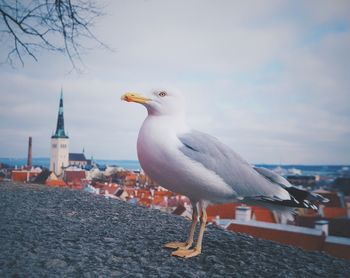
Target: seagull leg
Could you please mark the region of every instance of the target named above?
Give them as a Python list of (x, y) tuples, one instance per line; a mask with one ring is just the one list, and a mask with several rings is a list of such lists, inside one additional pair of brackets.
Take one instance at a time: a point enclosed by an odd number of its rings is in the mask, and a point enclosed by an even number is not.
[(195, 205), (193, 206), (192, 221), (190, 231), (188, 238), (186, 242), (170, 242), (164, 245), (165, 248), (176, 249), (183, 249), (187, 250), (188, 249), (192, 246), (193, 242), (196, 225), (198, 221), (198, 214), (197, 207)]
[(200, 254), (202, 249), (202, 242), (206, 224), (207, 220), (207, 217), (206, 208), (202, 208), (202, 213), (200, 219), (200, 229), (197, 242), (195, 247), (192, 249), (179, 249), (176, 251), (172, 252), (172, 255), (184, 258), (188, 258), (196, 256)]

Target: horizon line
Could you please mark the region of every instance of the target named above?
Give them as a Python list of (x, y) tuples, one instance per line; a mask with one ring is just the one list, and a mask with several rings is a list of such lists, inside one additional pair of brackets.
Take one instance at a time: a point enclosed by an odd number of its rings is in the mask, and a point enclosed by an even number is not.
[[(256, 163), (254, 162), (249, 164), (258, 165), (265, 165), (284, 166), (292, 166), (296, 165), (301, 166), (350, 166), (350, 162), (348, 163), (327, 163), (329, 164), (323, 163), (272, 163), (260, 162)], [(98, 158), (94, 158), (95, 162), (97, 160), (101, 160), (120, 161), (131, 161), (140, 163), (138, 159), (114, 159)], [(25, 157), (0, 157), (0, 161), (2, 159), (28, 159)], [(50, 159), (50, 157), (43, 157), (39, 156), (37, 157), (33, 157), (33, 159)]]

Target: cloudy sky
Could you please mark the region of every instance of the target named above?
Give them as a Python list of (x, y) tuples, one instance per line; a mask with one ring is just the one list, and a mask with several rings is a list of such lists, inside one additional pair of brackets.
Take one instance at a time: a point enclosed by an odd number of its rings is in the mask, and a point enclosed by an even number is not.
[[(0, 157), (26, 157), (27, 137), (33, 136), (33, 151), (35, 157), (49, 157), (50, 137), (55, 128), (60, 90), (63, 86), (66, 130), (70, 136), (71, 152), (80, 152), (84, 146), (87, 155), (100, 159), (136, 159), (136, 141), (139, 128), (146, 114), (145, 109), (139, 105), (120, 102), (120, 95), (126, 91), (150, 92), (154, 87), (181, 90), (188, 100), (188, 119), (192, 127), (216, 136), (252, 163), (313, 164), (350, 164), (350, 1), (241, 1), (145, 0), (105, 1), (105, 16), (98, 19), (93, 30), (99, 39), (106, 43), (113, 51), (98, 48), (83, 54), (85, 66), (81, 73), (71, 72), (71, 66), (65, 57), (45, 52), (38, 55), (38, 62), (26, 58), (24, 68), (18, 67), (14, 69), (7, 65), (0, 65)], [(6, 57), (5, 49), (0, 46), (0, 59)]]

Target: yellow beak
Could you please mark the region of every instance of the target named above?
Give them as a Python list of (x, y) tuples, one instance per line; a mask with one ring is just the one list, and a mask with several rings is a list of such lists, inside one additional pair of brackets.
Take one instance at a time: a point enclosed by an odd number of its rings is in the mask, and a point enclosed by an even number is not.
[(129, 102), (134, 102), (143, 104), (147, 103), (150, 99), (143, 96), (141, 94), (129, 92), (130, 93), (125, 93), (125, 94), (121, 96), (121, 100), (123, 100)]

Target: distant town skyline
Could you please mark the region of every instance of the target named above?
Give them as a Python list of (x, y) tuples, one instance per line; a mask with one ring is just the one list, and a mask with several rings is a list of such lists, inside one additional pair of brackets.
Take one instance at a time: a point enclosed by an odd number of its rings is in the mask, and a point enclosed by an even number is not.
[[(0, 65), (0, 157), (27, 157), (28, 136), (33, 137), (33, 157), (50, 157), (50, 138), (56, 127), (58, 104), (62, 86), (64, 98), (65, 129), (69, 136), (71, 152), (80, 152), (84, 148), (87, 156), (102, 159), (135, 160), (137, 134), (147, 112), (136, 105), (127, 105), (120, 101), (120, 95), (127, 91), (149, 92), (155, 88), (175, 89), (184, 92), (188, 103), (188, 121), (193, 128), (206, 132), (220, 139), (251, 163), (290, 164), (350, 164), (350, 54), (350, 2), (346, 1), (250, 1), (243, 2), (225, 1), (216, 2), (210, 1), (117, 1), (105, 0), (105, 16), (99, 18), (94, 29), (97, 37), (111, 47), (114, 51), (98, 49), (87, 51), (83, 56), (85, 66), (80, 73), (72, 71), (69, 60), (48, 52), (38, 53), (38, 63), (26, 57), (24, 67), (13, 68), (5, 64)], [(0, 48), (0, 61), (6, 60), (6, 49)]]

